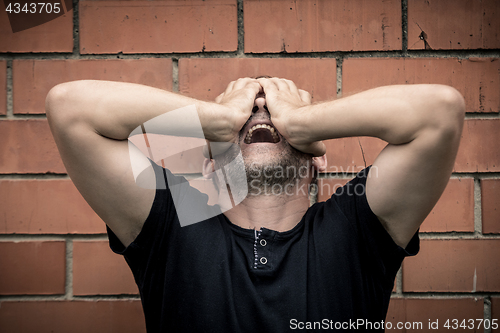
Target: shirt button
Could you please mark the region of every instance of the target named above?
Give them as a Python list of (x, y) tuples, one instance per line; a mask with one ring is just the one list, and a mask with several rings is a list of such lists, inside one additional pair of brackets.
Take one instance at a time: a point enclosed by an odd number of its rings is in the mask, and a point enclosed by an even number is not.
[(260, 245), (263, 246), (263, 247), (267, 245), (267, 243), (265, 239), (261, 239), (260, 241)]
[(263, 257), (261, 257), (260, 260), (261, 264), (265, 265), (267, 262), (267, 258)]

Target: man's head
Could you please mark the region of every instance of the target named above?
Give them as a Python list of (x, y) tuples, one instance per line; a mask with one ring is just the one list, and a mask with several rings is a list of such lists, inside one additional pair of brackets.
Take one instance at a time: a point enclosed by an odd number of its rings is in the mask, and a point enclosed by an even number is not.
[[(272, 115), (267, 105), (265, 92), (261, 90), (255, 97), (252, 110), (250, 116), (239, 132), (236, 144), (226, 151), (205, 162), (205, 173), (210, 172), (214, 169), (220, 169), (234, 161), (240, 152), (243, 159), (243, 165), (233, 164), (231, 168), (227, 168), (226, 176), (229, 180), (233, 177), (241, 177), (243, 168), (247, 179), (249, 195), (293, 195), (300, 185), (306, 184), (306, 193), (307, 187), (315, 177), (316, 171), (326, 168), (326, 156), (314, 157), (310, 154), (305, 153), (295, 149), (273, 124)], [(224, 185), (221, 180), (216, 179), (219, 187)]]

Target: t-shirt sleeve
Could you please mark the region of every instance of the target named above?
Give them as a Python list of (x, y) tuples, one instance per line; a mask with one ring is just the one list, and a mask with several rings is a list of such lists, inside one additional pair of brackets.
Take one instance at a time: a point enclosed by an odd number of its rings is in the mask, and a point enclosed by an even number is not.
[[(175, 228), (178, 223), (176, 220), (176, 212), (174, 203), (172, 199), (173, 195), (181, 195), (178, 193), (172, 193), (168, 185), (180, 184), (187, 181), (184, 177), (174, 176), (168, 169), (164, 169), (151, 161), (156, 177), (156, 191), (153, 203), (148, 216), (144, 223), (140, 233), (130, 245), (125, 247), (110, 228), (107, 226), (107, 231), (111, 250), (118, 254), (124, 255), (128, 263), (132, 266), (135, 260), (140, 260), (141, 256), (148, 255), (148, 253), (158, 237), (162, 237), (169, 234), (169, 230)], [(174, 186), (173, 190), (180, 188)]]
[(366, 195), (366, 182), (368, 177), (370, 177), (370, 166), (358, 173), (356, 177), (334, 193), (332, 197), (340, 207), (346, 217), (353, 223), (364, 251), (370, 262), (371, 268), (381, 272), (387, 278), (387, 282), (392, 285), (397, 272), (404, 258), (408, 256), (413, 256), (417, 254), (419, 250), (419, 243), (418, 230), (414, 235), (407, 246), (403, 248), (397, 245), (378, 219), (369, 206)]
[(202, 221), (208, 217), (217, 215), (220, 211), (216, 207), (208, 206), (208, 196), (191, 186), (185, 177), (174, 175), (170, 171), (151, 162), (156, 178), (156, 194), (149, 215), (145, 221), (139, 234), (129, 246), (125, 247), (109, 227), (107, 229), (110, 247), (114, 253), (123, 255), (135, 276), (136, 281), (140, 281), (149, 262), (166, 262), (168, 254), (175, 249), (182, 226), (187, 226), (186, 222), (193, 223)]

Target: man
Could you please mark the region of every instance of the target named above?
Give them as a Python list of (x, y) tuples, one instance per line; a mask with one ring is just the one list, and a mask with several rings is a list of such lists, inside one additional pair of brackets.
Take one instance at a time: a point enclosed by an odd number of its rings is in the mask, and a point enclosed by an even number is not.
[[(458, 147), (464, 118), (464, 100), (454, 88), (440, 85), (408, 85), (381, 87), (333, 101), (311, 104), (310, 95), (288, 80), (275, 78), (244, 78), (230, 83), (214, 104), (144, 86), (116, 82), (78, 81), (55, 86), (48, 95), (46, 107), (50, 125), (69, 175), (88, 203), (107, 224), (112, 250), (125, 256), (140, 290), (148, 332), (281, 332), (296, 329), (353, 329), (371, 331), (385, 318), (395, 276), (404, 257), (418, 252), (418, 228), (439, 198), (449, 179)], [(155, 190), (137, 186), (131, 166), (127, 138), (133, 130), (150, 119), (187, 106), (195, 107), (205, 138), (211, 142), (229, 142), (238, 145), (247, 170), (248, 196), (231, 209), (201, 222), (181, 227), (173, 203), (180, 194), (166, 189)], [(258, 178), (267, 170), (275, 171), (288, 166), (310, 166), (310, 171), (323, 171), (326, 167), (324, 140), (350, 136), (373, 136), (389, 142), (370, 168), (363, 171), (328, 201), (310, 206), (307, 193), (297, 189), (313, 180), (313, 173), (298, 174), (280, 185), (292, 184), (292, 191), (270, 192), (264, 187), (280, 181), (271, 174)], [(184, 180), (155, 165), (156, 180), (167, 177), (169, 187)], [(219, 168), (217, 156), (211, 155), (204, 164), (204, 174), (209, 175)], [(249, 183), (257, 178), (255, 188)]]

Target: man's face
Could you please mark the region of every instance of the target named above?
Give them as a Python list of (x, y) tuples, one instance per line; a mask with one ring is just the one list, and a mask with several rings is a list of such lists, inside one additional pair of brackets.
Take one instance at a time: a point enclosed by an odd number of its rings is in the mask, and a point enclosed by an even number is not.
[(290, 146), (273, 125), (266, 105), (265, 94), (259, 93), (256, 97), (251, 116), (241, 130), (238, 143), (242, 152), (245, 161), (249, 163), (266, 164), (280, 158), (280, 155)]
[[(251, 116), (243, 127), (240, 132), (238, 145), (241, 151), (248, 183), (248, 190), (249, 194), (270, 194), (271, 187), (275, 186), (272, 194), (279, 194), (285, 186), (290, 185), (294, 186), (301, 179), (307, 176), (312, 162), (312, 156), (301, 152), (292, 147), (273, 125), (271, 118), (266, 105), (265, 95), (262, 93), (256, 96)], [(234, 151), (231, 150), (214, 160), (219, 166), (224, 165), (228, 162), (233, 159)]]

